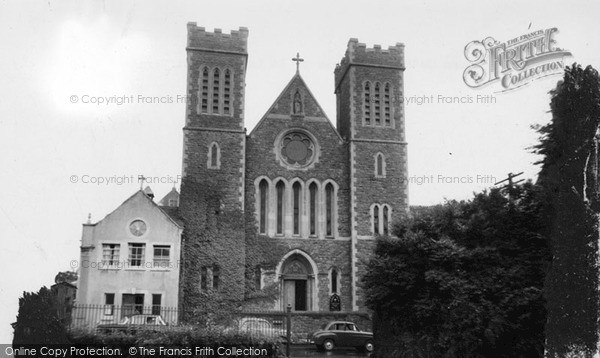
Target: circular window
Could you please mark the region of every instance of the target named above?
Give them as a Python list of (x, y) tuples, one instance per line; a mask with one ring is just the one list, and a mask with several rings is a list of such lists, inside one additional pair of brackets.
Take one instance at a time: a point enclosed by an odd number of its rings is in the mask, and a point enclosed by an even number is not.
[(134, 220), (134, 221), (130, 223), (129, 229), (131, 233), (135, 236), (140, 236), (144, 235), (147, 229), (146, 223), (144, 221), (140, 220)]
[(315, 154), (315, 146), (311, 138), (306, 134), (299, 132), (290, 132), (282, 137), (280, 144), (280, 153), (283, 160), (289, 165), (295, 167), (303, 167), (311, 164)]

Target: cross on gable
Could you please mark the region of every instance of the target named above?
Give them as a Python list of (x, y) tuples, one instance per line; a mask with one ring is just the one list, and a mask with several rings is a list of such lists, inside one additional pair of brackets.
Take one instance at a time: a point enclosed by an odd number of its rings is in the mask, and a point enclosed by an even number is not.
[(295, 58), (291, 58), (293, 59), (291, 60), (296, 62), (297, 69), (297, 73), (299, 73), (299, 68), (300, 62), (302, 62), (305, 60), (301, 58), (300, 57), (298, 52)]

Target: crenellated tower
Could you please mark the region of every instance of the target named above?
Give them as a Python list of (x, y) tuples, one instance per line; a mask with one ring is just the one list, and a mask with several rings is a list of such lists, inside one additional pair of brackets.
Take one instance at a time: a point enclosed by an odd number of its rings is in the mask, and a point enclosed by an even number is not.
[(337, 101), (337, 128), (344, 139), (349, 143), (350, 173), (350, 200), (352, 247), (353, 286), (354, 308), (363, 306), (361, 287), (357, 284), (359, 272), (364, 272), (362, 257), (373, 250), (372, 236), (389, 234), (393, 220), (408, 208), (408, 192), (406, 184), (407, 170), (407, 158), (403, 96), (404, 54), (404, 44), (398, 43), (386, 50), (377, 45), (370, 49), (356, 39), (350, 39), (345, 55), (335, 69), (335, 90)]
[(244, 296), (244, 274), (245, 246), (243, 217), (244, 201), (245, 155), (246, 135), (244, 124), (244, 105), (248, 31), (245, 27), (227, 34), (218, 29), (209, 32), (193, 23), (187, 23), (187, 86), (186, 119), (183, 131), (183, 181), (181, 189), (180, 211), (185, 223), (181, 287), (180, 297), (185, 315), (201, 307), (208, 312), (214, 304), (227, 300), (241, 300)]

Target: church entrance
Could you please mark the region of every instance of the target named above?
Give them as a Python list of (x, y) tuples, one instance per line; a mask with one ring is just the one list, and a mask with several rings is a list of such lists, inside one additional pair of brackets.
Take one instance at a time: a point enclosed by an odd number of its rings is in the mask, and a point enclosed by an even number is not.
[(284, 263), (282, 267), (281, 283), (283, 288), (282, 293), (283, 310), (290, 304), (293, 311), (307, 311), (312, 309), (312, 298), (314, 282), (314, 275), (312, 269), (307, 259), (300, 255), (296, 254), (289, 257)]

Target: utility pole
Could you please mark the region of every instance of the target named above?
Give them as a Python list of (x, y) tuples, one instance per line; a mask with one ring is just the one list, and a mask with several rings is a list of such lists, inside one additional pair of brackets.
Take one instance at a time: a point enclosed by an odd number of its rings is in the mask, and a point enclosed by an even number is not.
[(497, 185), (507, 181), (509, 182), (500, 189), (507, 189), (509, 200), (513, 200), (514, 198), (514, 185), (524, 181), (524, 179), (521, 179), (517, 181), (513, 181), (514, 178), (523, 174), (524, 172), (517, 173), (519, 174), (508, 173), (508, 177), (505, 179), (495, 183), (494, 185)]

